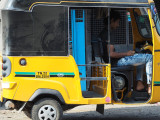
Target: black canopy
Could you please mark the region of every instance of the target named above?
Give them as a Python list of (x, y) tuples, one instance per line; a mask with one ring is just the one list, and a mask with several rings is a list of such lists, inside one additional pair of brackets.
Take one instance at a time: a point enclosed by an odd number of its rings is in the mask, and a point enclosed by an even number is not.
[(29, 8), (30, 8), (37, 4), (42, 4), (46, 3), (51, 4), (57, 3), (62, 5), (77, 6), (77, 5), (80, 6), (117, 6), (115, 5), (122, 7), (148, 7), (149, 3), (148, 5), (148, 0), (8, 0), (10, 1), (6, 2), (5, 8), (2, 9), (22, 10), (29, 10)]

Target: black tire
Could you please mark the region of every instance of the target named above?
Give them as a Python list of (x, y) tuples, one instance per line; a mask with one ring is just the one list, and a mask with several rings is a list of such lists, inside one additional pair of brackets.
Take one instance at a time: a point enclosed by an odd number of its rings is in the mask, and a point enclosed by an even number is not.
[[(32, 120), (42, 120), (39, 118), (43, 118), (41, 119), (43, 120), (45, 116), (45, 118), (51, 117), (47, 120), (61, 120), (63, 115), (63, 111), (61, 105), (56, 100), (48, 98), (44, 98), (46, 99), (42, 99), (35, 103), (32, 108), (31, 112), (32, 118)], [(55, 112), (51, 114), (53, 115), (50, 114), (49, 116), (48, 111), (50, 112), (50, 113), (54, 111)]]

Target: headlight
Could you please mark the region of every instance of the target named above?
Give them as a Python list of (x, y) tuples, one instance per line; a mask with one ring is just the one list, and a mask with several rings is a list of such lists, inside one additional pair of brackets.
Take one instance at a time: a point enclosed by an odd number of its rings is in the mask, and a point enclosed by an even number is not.
[(2, 83), (2, 88), (7, 88), (5, 89), (10, 88), (10, 84), (8, 83)]
[(114, 79), (114, 86), (116, 90), (120, 90), (124, 88), (125, 86), (125, 79), (123, 77), (119, 76), (115, 76)]
[(2, 82), (2, 89), (11, 89), (16, 85), (18, 84), (15, 82)]

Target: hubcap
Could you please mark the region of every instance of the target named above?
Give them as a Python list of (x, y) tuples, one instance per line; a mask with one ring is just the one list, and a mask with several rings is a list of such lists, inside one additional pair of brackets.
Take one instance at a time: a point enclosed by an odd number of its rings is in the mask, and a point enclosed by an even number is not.
[(38, 116), (40, 120), (55, 120), (57, 115), (56, 110), (53, 106), (49, 105), (45, 105), (43, 106), (39, 109)]

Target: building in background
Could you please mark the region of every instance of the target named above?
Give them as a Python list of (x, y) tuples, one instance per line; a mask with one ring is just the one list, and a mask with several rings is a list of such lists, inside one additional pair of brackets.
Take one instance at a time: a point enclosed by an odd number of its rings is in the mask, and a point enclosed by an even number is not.
[[(0, 13), (0, 55), (2, 52), (2, 35), (1, 30), (2, 32), (1, 28), (2, 30), (1, 25), (1, 11)], [(2, 9), (5, 2), (9, 0), (0, 0), (0, 11)]]
[[(0, 13), (0, 81), (2, 78), (2, 69), (1, 71), (2, 65), (2, 31), (1, 28), (2, 30), (1, 26), (2, 27), (1, 23), (2, 25), (1, 20), (1, 10)], [(4, 2), (8, 1), (6, 0), (0, 0), (0, 9), (2, 9), (4, 4)], [(1, 87), (1, 81), (0, 83), (0, 89)]]

